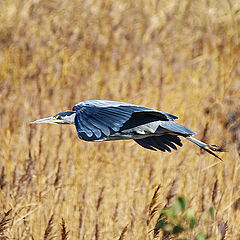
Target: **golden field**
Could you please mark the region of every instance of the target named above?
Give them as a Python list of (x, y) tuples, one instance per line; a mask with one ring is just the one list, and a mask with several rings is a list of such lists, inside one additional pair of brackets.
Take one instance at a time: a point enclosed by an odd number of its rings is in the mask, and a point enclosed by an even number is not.
[[(175, 239), (196, 239), (199, 233), (204, 233), (206, 237), (201, 239), (240, 239), (240, 106), (240, 3), (236, 0), (219, 1), (207, 0), (157, 1), (91, 0), (1, 0), (0, 5), (0, 205), (0, 239), (43, 239), (126, 240)], [(79, 140), (74, 126), (40, 125), (28, 125), (29, 121), (50, 116), (73, 107), (76, 103), (88, 99), (105, 99), (123, 101), (161, 110), (179, 116), (178, 122), (197, 132), (196, 138), (210, 143), (224, 146), (229, 152), (219, 154), (223, 162), (206, 153), (202, 153), (197, 146), (183, 139), (183, 147), (171, 153), (153, 152), (142, 148), (132, 141), (90, 143)], [(186, 200), (189, 207), (194, 213), (196, 224), (191, 230), (186, 226), (181, 234), (174, 236), (154, 231), (161, 209), (172, 204), (179, 195)], [(216, 212), (209, 214), (211, 208)]]

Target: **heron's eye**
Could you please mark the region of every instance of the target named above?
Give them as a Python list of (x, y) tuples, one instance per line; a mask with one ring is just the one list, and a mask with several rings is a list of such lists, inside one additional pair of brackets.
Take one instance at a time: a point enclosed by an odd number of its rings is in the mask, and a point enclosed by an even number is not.
[(55, 118), (58, 120), (62, 120), (63, 119), (62, 116), (60, 116), (60, 115)]

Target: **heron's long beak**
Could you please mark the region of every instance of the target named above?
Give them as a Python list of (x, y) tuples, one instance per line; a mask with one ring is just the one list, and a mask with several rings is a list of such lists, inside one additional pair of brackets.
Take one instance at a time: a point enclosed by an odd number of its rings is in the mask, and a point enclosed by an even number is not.
[(53, 117), (47, 117), (49, 118), (45, 118), (37, 120), (30, 122), (29, 121), (30, 124), (39, 123), (43, 123), (56, 124), (56, 119)]

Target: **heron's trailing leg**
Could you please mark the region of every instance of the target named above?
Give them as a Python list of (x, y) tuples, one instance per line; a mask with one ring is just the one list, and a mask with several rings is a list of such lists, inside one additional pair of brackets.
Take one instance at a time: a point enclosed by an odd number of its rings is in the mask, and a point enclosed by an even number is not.
[(219, 146), (217, 145), (213, 145), (207, 144), (190, 136), (189, 136), (185, 138), (197, 145), (204, 150), (213, 155), (222, 161), (223, 160), (212, 151), (225, 152), (227, 151), (225, 150)]

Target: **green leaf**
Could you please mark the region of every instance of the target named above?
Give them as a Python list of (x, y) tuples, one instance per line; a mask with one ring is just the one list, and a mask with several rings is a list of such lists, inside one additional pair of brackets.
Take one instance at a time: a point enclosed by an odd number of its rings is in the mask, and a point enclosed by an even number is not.
[(191, 218), (189, 222), (189, 225), (191, 229), (194, 228), (195, 224), (196, 223), (194, 218)]
[(213, 207), (212, 206), (209, 210), (210, 213), (212, 217), (215, 217), (215, 208)]
[(207, 238), (205, 234), (201, 232), (199, 233), (198, 233), (195, 239), (198, 240), (207, 240)]
[(185, 230), (184, 229), (182, 226), (178, 225), (174, 227), (172, 232), (174, 233), (172, 234), (177, 234)]
[(168, 209), (164, 208), (161, 210), (161, 214), (167, 217), (167, 213)]
[(183, 198), (179, 197), (176, 201), (176, 203), (168, 210), (172, 211), (170, 212), (170, 216), (174, 216), (174, 217), (176, 216), (185, 209), (186, 202), (185, 201)]
[(190, 219), (194, 218), (194, 211), (191, 209), (187, 209), (184, 217), (185, 217), (186, 220), (192, 220)]
[(173, 226), (170, 224), (166, 224), (163, 226), (163, 230), (166, 232), (172, 232), (173, 230)]
[(164, 209), (161, 211), (161, 215), (162, 214), (166, 217), (167, 221), (174, 222), (177, 220), (175, 213), (175, 209), (174, 211), (173, 206), (166, 209)]
[(160, 220), (160, 222), (159, 220), (155, 226), (155, 230), (159, 230), (159, 229), (164, 227), (165, 223), (166, 224), (164, 220)]
[(186, 203), (185, 199), (181, 197), (178, 198), (178, 203), (179, 203), (182, 211), (185, 209)]

